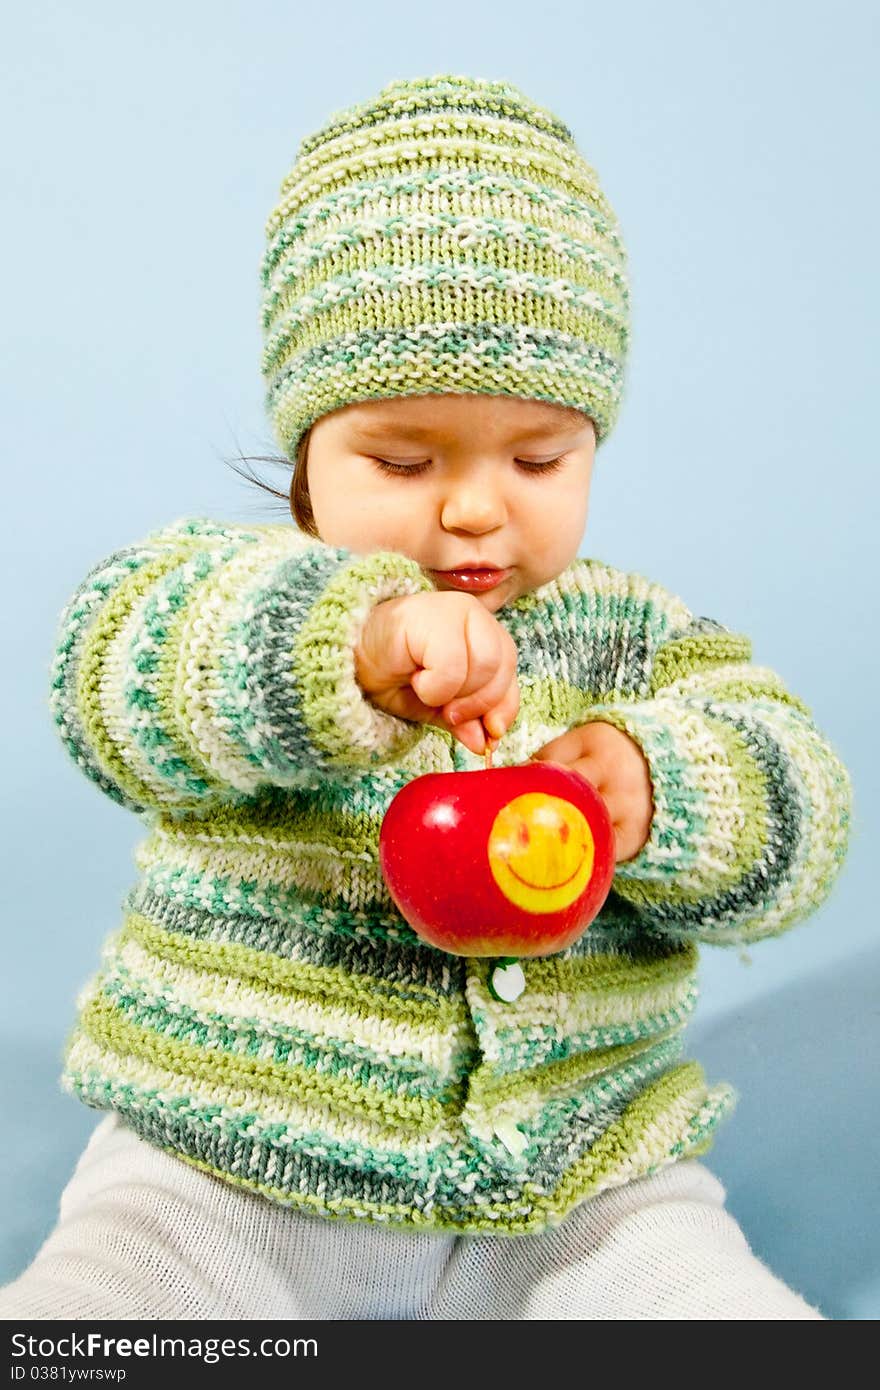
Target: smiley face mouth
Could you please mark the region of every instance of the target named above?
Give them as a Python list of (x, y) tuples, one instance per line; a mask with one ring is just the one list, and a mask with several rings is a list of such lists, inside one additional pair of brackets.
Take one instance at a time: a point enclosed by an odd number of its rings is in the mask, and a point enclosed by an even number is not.
[(563, 889), (575, 879), (581, 871), (584, 856), (583, 854), (572, 873), (566, 878), (550, 884), (538, 884), (531, 880), (522, 877), (515, 869), (507, 856), (499, 855), (504, 861), (508, 870), (517, 881), (525, 887), (536, 892), (553, 892)]

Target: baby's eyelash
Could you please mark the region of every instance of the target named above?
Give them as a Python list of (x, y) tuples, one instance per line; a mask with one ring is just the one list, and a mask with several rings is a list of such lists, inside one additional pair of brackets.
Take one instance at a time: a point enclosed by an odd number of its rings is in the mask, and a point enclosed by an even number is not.
[[(430, 466), (430, 461), (411, 465), (400, 464), (374, 457), (372, 461), (376, 464), (381, 471), (392, 474), (420, 474), (426, 471)], [(547, 474), (557, 471), (563, 464), (565, 455), (541, 463), (519, 459), (513, 460), (529, 473)]]
[(414, 474), (423, 473), (426, 469), (430, 467), (430, 461), (413, 465), (402, 465), (378, 458), (373, 458), (372, 461), (377, 465), (380, 470), (388, 473), (401, 474)]
[(540, 473), (550, 473), (558, 470), (563, 464), (565, 456), (563, 455), (554, 459), (539, 463), (520, 459), (514, 460), (528, 471)]

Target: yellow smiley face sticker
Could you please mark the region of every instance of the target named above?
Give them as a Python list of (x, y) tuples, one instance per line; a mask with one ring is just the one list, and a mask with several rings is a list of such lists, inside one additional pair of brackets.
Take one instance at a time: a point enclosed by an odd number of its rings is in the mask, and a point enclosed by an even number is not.
[(591, 829), (582, 812), (570, 802), (548, 794), (532, 792), (518, 796), (501, 808), (493, 823), (487, 846), (490, 866), (495, 882), (507, 898), (521, 908), (534, 913), (548, 913), (565, 909), (583, 893), (592, 873), (595, 850)]

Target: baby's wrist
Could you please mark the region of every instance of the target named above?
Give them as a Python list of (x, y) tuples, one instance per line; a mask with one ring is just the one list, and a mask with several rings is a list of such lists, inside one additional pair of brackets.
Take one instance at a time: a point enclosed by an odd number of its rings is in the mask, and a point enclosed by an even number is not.
[[(364, 694), (370, 696), (388, 685), (387, 671), (382, 668), (387, 665), (387, 655), (390, 635), (388, 625), (391, 610), (405, 601), (405, 595), (382, 601), (372, 609), (354, 648), (355, 677)], [(384, 652), (386, 656), (384, 663), (380, 656)]]

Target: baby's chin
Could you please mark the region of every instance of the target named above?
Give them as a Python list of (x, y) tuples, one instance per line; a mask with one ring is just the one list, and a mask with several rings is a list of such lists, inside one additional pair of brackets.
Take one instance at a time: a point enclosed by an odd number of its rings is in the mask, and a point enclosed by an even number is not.
[(507, 606), (514, 601), (518, 594), (513, 592), (506, 595), (503, 591), (505, 586), (502, 585), (496, 590), (474, 595), (487, 610), (494, 613)]
[(527, 574), (516, 568), (513, 574), (507, 582), (500, 584), (498, 588), (476, 596), (490, 612), (496, 612), (505, 607), (509, 607), (521, 597), (532, 594), (557, 578), (560, 572), (546, 575)]

